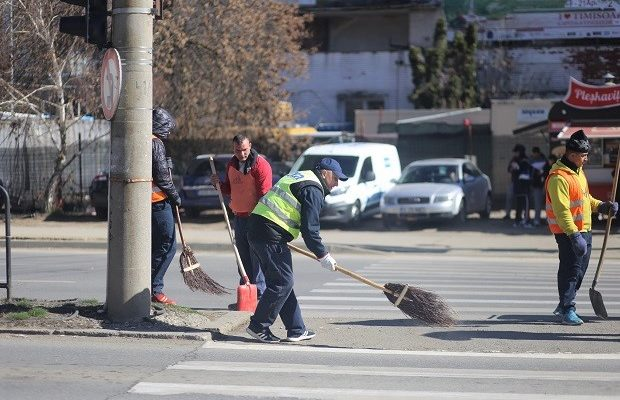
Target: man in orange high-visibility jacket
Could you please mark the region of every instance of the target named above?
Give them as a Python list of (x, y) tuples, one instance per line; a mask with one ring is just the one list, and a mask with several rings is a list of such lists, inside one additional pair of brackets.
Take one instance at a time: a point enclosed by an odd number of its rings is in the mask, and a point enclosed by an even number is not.
[(618, 203), (607, 201), (603, 202), (592, 197), (589, 192), (587, 180), (583, 170), (583, 166), (587, 160), (590, 144), (584, 132), (580, 130), (572, 135), (566, 145), (566, 151), (563, 157), (552, 166), (545, 184), (546, 190), (546, 209), (548, 225), (555, 238), (559, 251), (559, 266), (557, 276), (559, 303), (553, 314), (562, 317), (562, 323), (568, 325), (581, 325), (583, 321), (576, 312), (575, 301), (576, 294), (579, 289), (588, 267), (591, 251), (592, 237), (591, 230), (592, 222), (591, 215), (593, 211), (614, 216), (618, 210)]
[(177, 124), (168, 111), (162, 108), (155, 108), (152, 112), (152, 203), (152, 214), (151, 218), (152, 230), (151, 275), (151, 287), (152, 301), (165, 304), (175, 304), (175, 302), (163, 293), (164, 284), (163, 279), (166, 272), (176, 253), (176, 242), (175, 221), (172, 207), (180, 206), (181, 202), (179, 195), (172, 181), (170, 171), (171, 166), (162, 140), (166, 140)]
[[(270, 164), (253, 148), (249, 137), (244, 134), (236, 134), (232, 140), (234, 154), (226, 165), (225, 178), (222, 182), (216, 173), (211, 176), (211, 181), (214, 186), (219, 182), (222, 193), (231, 197), (229, 206), (233, 212), (235, 217), (233, 222), (235, 235), (235, 244), (239, 253), (243, 266), (250, 282), (257, 286), (257, 296), (259, 300), (266, 287), (264, 275), (261, 270), (259, 260), (252, 256), (247, 235), (247, 227), (249, 216), (261, 197), (265, 195), (272, 187), (272, 170)], [(229, 308), (236, 308), (237, 304), (231, 304)], [(240, 284), (245, 283), (241, 277)]]

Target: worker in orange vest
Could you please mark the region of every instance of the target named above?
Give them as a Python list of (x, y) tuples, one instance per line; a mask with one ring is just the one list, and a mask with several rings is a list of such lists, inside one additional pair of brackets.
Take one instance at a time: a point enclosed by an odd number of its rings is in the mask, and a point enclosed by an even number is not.
[(171, 167), (170, 159), (166, 157), (166, 151), (163, 140), (167, 140), (170, 134), (176, 128), (176, 122), (170, 113), (162, 108), (155, 108), (152, 112), (152, 192), (151, 200), (152, 204), (152, 219), (151, 286), (152, 301), (165, 304), (175, 304), (175, 301), (166, 296), (163, 292), (164, 283), (163, 278), (176, 253), (176, 242), (175, 221), (172, 207), (180, 206), (181, 202), (179, 195), (172, 180), (170, 171)]
[(552, 166), (545, 183), (546, 191), (546, 209), (548, 225), (555, 238), (559, 251), (559, 266), (557, 276), (559, 303), (553, 313), (562, 318), (562, 323), (568, 325), (580, 325), (584, 322), (576, 312), (575, 298), (587, 270), (591, 253), (592, 239), (591, 229), (592, 225), (591, 215), (593, 211), (614, 216), (618, 211), (618, 203), (609, 201), (603, 202), (591, 196), (589, 192), (587, 180), (582, 167), (587, 161), (590, 144), (583, 130), (579, 130), (572, 135), (566, 145), (566, 151), (563, 157)]

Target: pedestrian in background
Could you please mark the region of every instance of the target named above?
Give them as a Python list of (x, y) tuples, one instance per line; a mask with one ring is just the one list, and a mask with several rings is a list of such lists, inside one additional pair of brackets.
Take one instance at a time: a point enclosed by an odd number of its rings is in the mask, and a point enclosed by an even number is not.
[[(266, 159), (259, 155), (257, 151), (252, 148), (252, 143), (246, 135), (238, 134), (233, 137), (233, 156), (226, 165), (225, 178), (222, 182), (216, 173), (211, 176), (211, 181), (214, 186), (219, 183), (222, 193), (229, 196), (231, 200), (229, 205), (234, 215), (235, 244), (237, 248), (247, 275), (251, 283), (256, 285), (258, 300), (265, 289), (265, 279), (260, 267), (260, 261), (252, 257), (247, 235), (247, 227), (249, 216), (261, 197), (267, 193), (272, 187), (272, 169)], [(240, 284), (245, 283), (241, 277)], [(236, 308), (232, 304), (229, 308)]]
[(152, 216), (151, 220), (152, 228), (151, 277), (151, 285), (152, 301), (165, 304), (175, 304), (175, 301), (166, 296), (163, 292), (165, 274), (176, 253), (176, 238), (174, 213), (172, 207), (181, 205), (180, 197), (171, 178), (171, 167), (170, 162), (166, 155), (166, 149), (163, 141), (167, 139), (176, 126), (176, 122), (170, 113), (162, 108), (155, 108), (152, 112), (152, 192), (151, 200), (152, 204)]
[(559, 252), (559, 265), (557, 275), (557, 280), (559, 303), (554, 311), (555, 315), (561, 316), (563, 324), (572, 325), (581, 325), (583, 321), (576, 312), (575, 298), (587, 270), (591, 253), (592, 239), (591, 228), (592, 224), (591, 215), (594, 210), (600, 213), (616, 215), (619, 203), (607, 201), (603, 202), (591, 196), (588, 190), (588, 183), (582, 167), (587, 161), (590, 144), (583, 130), (578, 130), (571, 136), (566, 145), (566, 151), (563, 157), (552, 166), (546, 182), (546, 209), (549, 228), (555, 237)]
[(531, 179), (531, 165), (525, 153), (525, 147), (518, 143), (513, 149), (514, 157), (511, 163), (511, 172), (514, 184), (513, 191), (516, 203), (516, 211), (514, 227), (532, 227), (529, 223), (529, 202)]
[(538, 147), (532, 147), (532, 155), (530, 159), (530, 163), (532, 168), (531, 191), (531, 196), (534, 208), (534, 213), (533, 226), (541, 226), (541, 216), (542, 206), (544, 202), (545, 195), (544, 190), (544, 183), (546, 178), (544, 175), (544, 169), (547, 164), (547, 160)]
[(300, 171), (283, 176), (266, 195), (262, 197), (250, 216), (248, 234), (251, 248), (255, 256), (260, 259), (266, 281), (266, 289), (261, 298), (246, 330), (253, 337), (261, 342), (272, 343), (280, 341), (269, 329), (279, 315), (287, 331), (287, 336), (283, 341), (295, 342), (313, 338), (316, 334), (305, 326), (293, 287), (294, 283), (292, 256), (287, 244), (301, 234), (308, 249), (315, 254), (322, 267), (334, 271), (337, 263), (324, 246), (319, 232), (320, 228), (319, 217), (325, 198), (338, 183), (339, 179), (344, 181), (348, 179), (335, 159), (323, 158), (318, 162), (313, 170)]
[[(515, 174), (518, 169), (518, 164), (516, 156), (513, 147), (513, 154), (509, 162), (507, 167), (507, 171), (509, 176), (509, 180), (506, 188), (505, 207), (505, 216), (502, 218), (505, 220), (511, 220), (511, 212), (513, 208), (514, 204), (514, 187), (517, 175)], [(516, 144), (515, 148), (522, 145)]]

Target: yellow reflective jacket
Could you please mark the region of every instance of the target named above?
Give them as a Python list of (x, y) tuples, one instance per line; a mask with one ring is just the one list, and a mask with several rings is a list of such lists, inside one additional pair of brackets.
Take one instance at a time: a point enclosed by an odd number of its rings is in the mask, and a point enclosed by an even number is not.
[(546, 191), (546, 210), (549, 229), (555, 234), (562, 233), (569, 235), (579, 232), (586, 232), (591, 230), (592, 224), (591, 215), (593, 210), (597, 210), (601, 201), (592, 197), (589, 192), (587, 180), (582, 168), (578, 169), (577, 173), (558, 160), (552, 167), (545, 183)]

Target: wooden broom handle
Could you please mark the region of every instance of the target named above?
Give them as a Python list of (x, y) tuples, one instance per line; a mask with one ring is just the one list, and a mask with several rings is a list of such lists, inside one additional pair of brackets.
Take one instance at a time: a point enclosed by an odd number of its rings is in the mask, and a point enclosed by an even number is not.
[(178, 204), (174, 206), (175, 212), (176, 220), (178, 227), (182, 245), (183, 249), (186, 246), (183, 234), (180, 216)]
[[(181, 238), (182, 245), (183, 249), (186, 245), (183, 234), (182, 230), (182, 226), (180, 216), (179, 209), (178, 205), (174, 205), (176, 221), (178, 226), (180, 238)], [(168, 168), (170, 179), (172, 183), (172, 175), (171, 168)]]
[[(607, 243), (611, 227), (612, 219), (613, 215), (608, 215), (608, 219), (606, 225), (606, 229), (601, 251), (594, 279), (593, 278), (592, 289), (596, 286), (598, 279), (602, 269), (602, 265), (605, 251), (606, 251)], [(613, 181), (611, 197), (611, 201), (614, 202), (615, 201), (617, 186), (618, 188), (618, 176), (620, 169), (620, 144), (618, 148), (616, 163)]]
[[(340, 266), (336, 264), (336, 271), (342, 272), (342, 273), (363, 283), (378, 289), (387, 293), (395, 295), (394, 293), (383, 286), (360, 275), (354, 272)], [(317, 257), (311, 252), (295, 246), (289, 243), (288, 242), (288, 247), (294, 251), (309, 257), (313, 259), (317, 260)]]
[[(249, 279), (246, 273), (239, 253), (235, 243), (232, 231), (222, 193), (221, 192), (221, 188), (219, 182), (216, 185), (216, 187), (220, 203), (224, 216), (226, 222), (227, 228), (234, 251), (239, 273), (244, 280), (246, 284), (249, 284)], [(209, 155), (209, 161), (212, 173), (213, 174), (217, 174), (213, 158)]]

